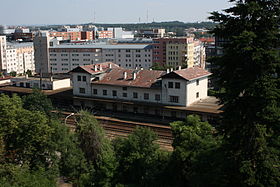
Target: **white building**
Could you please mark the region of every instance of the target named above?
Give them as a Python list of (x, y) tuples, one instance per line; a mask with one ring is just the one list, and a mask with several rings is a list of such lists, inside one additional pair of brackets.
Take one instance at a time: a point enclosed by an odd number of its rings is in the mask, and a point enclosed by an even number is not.
[[(168, 73), (164, 71), (124, 69), (112, 63), (108, 62), (106, 63), (77, 67), (71, 71), (73, 86), (73, 95), (75, 96), (99, 98), (114, 100), (122, 100), (132, 102), (142, 102), (152, 104), (152, 103), (167, 106), (179, 106), (186, 107), (197, 101), (207, 98), (208, 80), (209, 72), (199, 67), (195, 67), (173, 71)], [(112, 103), (106, 104), (106, 109), (112, 109)], [(128, 109), (126, 110), (134, 110), (132, 108)], [(92, 105), (89, 102), (88, 105)]]
[(60, 79), (46, 78), (42, 78), (42, 79), (35, 77), (14, 77), (16, 78), (11, 78), (11, 82), (14, 86), (28, 88), (40, 88), (44, 90), (54, 90), (71, 87), (71, 83), (70, 78)]
[(33, 71), (35, 70), (34, 57), (34, 52), (33, 43), (10, 43), (6, 42), (6, 36), (0, 36), (0, 70), (9, 73), (11, 72), (24, 73), (28, 70)]
[(122, 44), (118, 45), (114, 45), (103, 43), (83, 43), (81, 44), (64, 44), (56, 45), (49, 47), (49, 54), (50, 70), (53, 73), (66, 73), (75, 68), (81, 66), (101, 63), (102, 62), (112, 62), (117, 64), (122, 67), (127, 68), (139, 68), (149, 69), (152, 65), (152, 45), (144, 45), (132, 44), (126, 45)]
[(133, 39), (134, 37), (134, 35), (132, 31), (124, 31), (123, 28), (119, 27), (120, 28), (109, 28), (106, 30), (114, 32), (113, 33), (113, 38), (118, 39)]

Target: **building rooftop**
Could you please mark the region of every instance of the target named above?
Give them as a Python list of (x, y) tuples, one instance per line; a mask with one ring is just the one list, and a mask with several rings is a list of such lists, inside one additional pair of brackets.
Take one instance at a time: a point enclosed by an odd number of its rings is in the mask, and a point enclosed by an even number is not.
[(114, 68), (121, 68), (118, 65), (111, 62), (106, 62), (102, 63), (93, 65), (80, 66), (76, 68), (69, 72), (86, 72), (90, 74), (95, 74), (99, 73), (104, 72), (109, 69)]
[(120, 44), (122, 45), (114, 44), (96, 43), (68, 43), (66, 44), (56, 45), (49, 48), (59, 49), (72, 48), (94, 48), (111, 49), (151, 49), (152, 47), (151, 45), (135, 44)]
[(33, 47), (33, 42), (25, 42), (19, 43), (7, 42), (7, 47), (17, 48), (28, 47)]
[[(165, 71), (145, 70), (135, 70), (131, 69), (115, 68), (117, 69), (113, 69), (107, 73), (106, 74), (101, 80), (93, 81), (92, 84), (96, 84), (117, 85), (121, 86), (138, 87), (149, 88), (154, 87), (158, 87), (161, 85), (157, 85), (157, 82), (160, 77), (166, 73)], [(135, 79), (133, 79), (133, 73), (135, 73)], [(124, 74), (126, 74), (126, 78), (124, 78)]]
[(189, 81), (195, 79), (211, 75), (211, 73), (204, 69), (199, 67), (190, 67), (192, 68), (188, 68), (174, 71), (162, 77), (167, 78), (172, 78), (179, 77)]

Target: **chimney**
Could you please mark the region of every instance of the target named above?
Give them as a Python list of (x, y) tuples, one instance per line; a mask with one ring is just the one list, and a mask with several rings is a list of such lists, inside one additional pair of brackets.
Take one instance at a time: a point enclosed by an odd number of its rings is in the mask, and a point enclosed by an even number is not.
[(143, 70), (143, 67), (141, 67), (140, 70)]
[(135, 67), (136, 70), (138, 70), (138, 67)]
[(137, 79), (136, 78), (137, 73), (135, 72), (133, 72), (133, 80)]
[(111, 69), (112, 68), (112, 64), (110, 62), (109, 64), (109, 68)]
[(152, 68), (149, 68), (150, 71), (152, 71)]
[(169, 67), (166, 72), (168, 73), (166, 74), (170, 73)]
[(100, 66), (100, 71), (104, 70), (103, 69), (101, 63)]
[(27, 73), (26, 75), (25, 73), (25, 78), (28, 79), (29, 78)]
[(170, 72), (173, 72), (173, 68), (171, 68)]
[(94, 71), (97, 71), (97, 65), (94, 65)]
[(178, 70), (181, 70), (181, 66), (179, 66)]
[(50, 81), (53, 82), (53, 76), (51, 74), (50, 79)]
[(123, 76), (124, 81), (127, 77), (127, 72), (124, 72), (123, 75)]

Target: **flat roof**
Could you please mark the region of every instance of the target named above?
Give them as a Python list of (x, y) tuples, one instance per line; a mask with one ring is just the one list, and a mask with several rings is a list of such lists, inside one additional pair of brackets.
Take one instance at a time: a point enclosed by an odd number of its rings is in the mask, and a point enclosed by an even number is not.
[(56, 45), (49, 48), (53, 49), (57, 49), (74, 48), (94, 48), (111, 49), (148, 49), (152, 48), (152, 46), (148, 44), (118, 44), (111, 44), (89, 43), (79, 43), (75, 44), (66, 44)]
[[(31, 88), (18, 87), (12, 86), (6, 86), (4, 87), (0, 87), (0, 92), (2, 91), (6, 92), (17, 93), (22, 93), (29, 94), (33, 93), (33, 89)], [(70, 90), (73, 88), (71, 87), (65, 87), (67, 88), (63, 88), (54, 90), (41, 90), (47, 95), (51, 95), (66, 91)]]
[(15, 43), (7, 42), (7, 47), (11, 46), (12, 47), (18, 48), (25, 47), (33, 47), (33, 42), (29, 42)]

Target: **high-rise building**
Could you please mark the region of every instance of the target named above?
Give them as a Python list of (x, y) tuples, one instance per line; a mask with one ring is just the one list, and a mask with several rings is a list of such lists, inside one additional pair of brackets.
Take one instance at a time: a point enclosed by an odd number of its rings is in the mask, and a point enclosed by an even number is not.
[(6, 42), (6, 36), (0, 36), (0, 70), (7, 73), (13, 72), (20, 73), (25, 73), (27, 70), (34, 71), (34, 50), (33, 45), (31, 42), (27, 43), (10, 43)]
[(170, 67), (176, 67), (181, 66), (186, 67), (201, 66), (201, 63), (204, 63), (205, 53), (204, 55), (205, 51), (203, 45), (200, 41), (196, 41), (193, 37), (182, 37), (178, 38), (157, 38), (153, 39), (154, 43), (153, 62), (160, 65)]
[(51, 73), (51, 70), (49, 58), (50, 36), (49, 38), (49, 32), (38, 32), (35, 37), (34, 40), (34, 49), (35, 49), (34, 53), (35, 61), (35, 72), (38, 73), (43, 74), (47, 74)]

